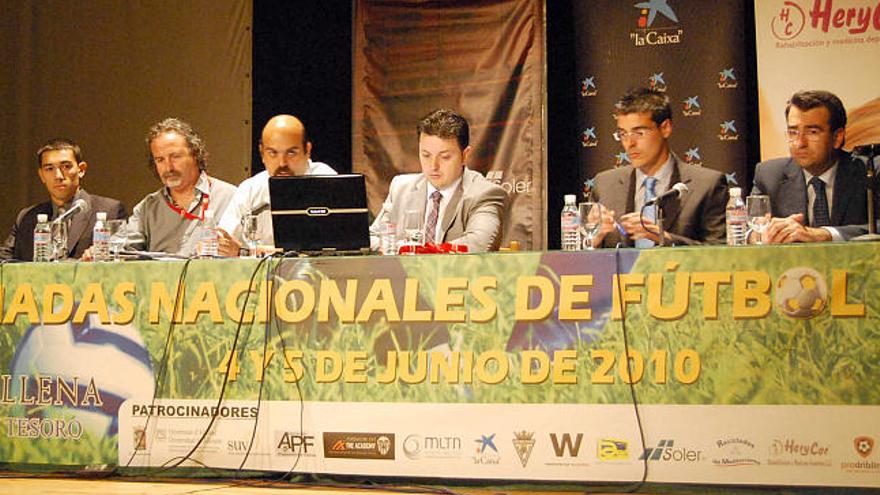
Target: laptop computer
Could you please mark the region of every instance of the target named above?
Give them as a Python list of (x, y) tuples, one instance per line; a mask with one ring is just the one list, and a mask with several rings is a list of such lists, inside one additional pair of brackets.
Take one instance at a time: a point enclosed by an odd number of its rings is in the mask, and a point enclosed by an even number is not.
[(361, 252), (369, 248), (369, 223), (364, 175), (357, 174), (278, 177), (269, 177), (270, 204), (275, 245), (283, 250), (310, 253), (329, 252)]

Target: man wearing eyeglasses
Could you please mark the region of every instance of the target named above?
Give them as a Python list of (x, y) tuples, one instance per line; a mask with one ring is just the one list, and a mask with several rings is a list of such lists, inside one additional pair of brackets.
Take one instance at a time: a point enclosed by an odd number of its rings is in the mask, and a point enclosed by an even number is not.
[(592, 197), (603, 205), (602, 225), (594, 241), (594, 246), (613, 247), (619, 244), (628, 247), (650, 247), (659, 243), (659, 228), (656, 222), (658, 210), (649, 203), (681, 181), (687, 186), (688, 192), (680, 197), (663, 202), (665, 245), (719, 244), (726, 240), (725, 211), (727, 188), (723, 173), (688, 164), (680, 160), (670, 151), (668, 141), (672, 133), (672, 113), (668, 97), (660, 92), (643, 88), (626, 93), (618, 103), (615, 116), (618, 125), (614, 136), (622, 145), (632, 165), (601, 172), (596, 177)]
[(772, 220), (764, 234), (764, 243), (818, 242), (847, 240), (866, 231), (867, 218), (866, 195), (864, 184), (864, 166), (853, 160), (850, 154), (842, 150), (845, 139), (846, 111), (840, 99), (828, 91), (809, 90), (795, 93), (786, 106), (787, 136), (791, 156), (758, 163), (751, 195), (765, 194), (770, 197)]

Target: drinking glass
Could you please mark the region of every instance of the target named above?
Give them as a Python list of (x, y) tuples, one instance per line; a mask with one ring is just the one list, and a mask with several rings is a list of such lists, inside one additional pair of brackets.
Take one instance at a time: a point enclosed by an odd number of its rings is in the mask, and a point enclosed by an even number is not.
[(122, 219), (112, 219), (106, 221), (105, 225), (110, 235), (110, 243), (111, 261), (116, 262), (120, 260), (119, 254), (126, 243), (126, 220)]
[(756, 235), (755, 240), (755, 244), (764, 244), (763, 234), (770, 222), (771, 215), (770, 200), (769, 196), (765, 195), (751, 195), (746, 198), (746, 206), (748, 217), (748, 226)]
[(258, 215), (252, 214), (247, 214), (242, 217), (241, 222), (242, 236), (244, 243), (247, 248), (249, 258), (255, 258), (257, 254), (257, 248), (260, 236), (259, 237), (258, 224)]
[(423, 245), (424, 239), (422, 228), (423, 218), (423, 212), (416, 210), (407, 210), (404, 214), (403, 222), (404, 244), (413, 247)]
[(66, 221), (59, 222), (52, 222), (50, 227), (51, 231), (51, 244), (52, 252), (51, 259), (54, 261), (62, 261), (67, 258), (68, 225)]
[(583, 202), (579, 204), (579, 228), (583, 242), (583, 248), (589, 250), (594, 249), (593, 244), (593, 239), (598, 232), (601, 225), (602, 219), (601, 204), (593, 202)]

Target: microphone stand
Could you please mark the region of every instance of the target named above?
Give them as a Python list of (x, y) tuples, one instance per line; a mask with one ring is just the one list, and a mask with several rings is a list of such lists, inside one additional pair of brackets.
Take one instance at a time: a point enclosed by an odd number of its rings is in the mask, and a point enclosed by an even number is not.
[(876, 231), (875, 206), (874, 206), (876, 183), (875, 176), (874, 161), (877, 154), (876, 152), (880, 145), (875, 144), (854, 147), (853, 152), (861, 156), (866, 156), (868, 159), (866, 163), (867, 211), (868, 233), (851, 239), (853, 241), (880, 241), (880, 236)]
[(656, 204), (657, 212), (656, 219), (656, 223), (658, 227), (659, 236), (659, 240), (657, 246), (662, 247), (666, 246), (665, 232), (664, 225), (664, 209), (661, 203)]

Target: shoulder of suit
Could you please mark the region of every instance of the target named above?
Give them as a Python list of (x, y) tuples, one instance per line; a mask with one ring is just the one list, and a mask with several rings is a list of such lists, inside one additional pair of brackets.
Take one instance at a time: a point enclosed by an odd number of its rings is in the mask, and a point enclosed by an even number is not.
[(389, 188), (398, 188), (414, 184), (425, 177), (422, 173), (409, 173), (407, 174), (399, 174), (393, 177)]
[(715, 169), (703, 167), (678, 161), (679, 173), (683, 176), (712, 178), (714, 181), (723, 176), (723, 173)]
[(493, 181), (488, 179), (479, 172), (466, 168), (462, 177), (463, 188), (476, 189), (481, 191), (486, 190), (490, 191), (498, 189), (497, 190), (506, 195), (506, 191), (500, 185)]
[(781, 157), (759, 162), (756, 166), (756, 171), (759, 170), (763, 171), (778, 170), (784, 169), (791, 161), (791, 157)]

